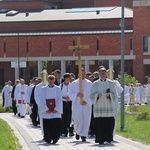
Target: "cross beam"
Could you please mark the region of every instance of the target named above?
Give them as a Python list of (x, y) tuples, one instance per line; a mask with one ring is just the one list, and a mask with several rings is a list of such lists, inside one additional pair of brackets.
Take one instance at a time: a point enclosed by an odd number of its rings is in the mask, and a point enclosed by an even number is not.
[[(74, 46), (69, 46), (68, 49), (71, 50), (77, 50), (78, 54), (78, 66), (79, 78), (80, 92), (81, 93), (83, 93), (82, 80), (82, 69), (81, 54), (81, 50), (85, 49), (89, 49), (89, 45), (81, 45), (80, 41), (80, 37), (77, 37), (76, 41), (76, 45)], [(83, 99), (83, 98), (80, 98), (80, 102), (82, 105)]]

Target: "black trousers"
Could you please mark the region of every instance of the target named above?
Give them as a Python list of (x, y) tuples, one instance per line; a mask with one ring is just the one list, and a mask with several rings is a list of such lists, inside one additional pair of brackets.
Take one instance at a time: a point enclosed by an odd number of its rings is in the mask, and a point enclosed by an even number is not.
[(33, 105), (32, 112), (32, 122), (34, 123), (38, 123), (39, 122), (38, 111), (38, 106), (35, 102)]
[(69, 131), (69, 133), (73, 133), (73, 129), (74, 128), (70, 127), (72, 112), (72, 101), (67, 101), (69, 102), (63, 101), (63, 107), (62, 122), (62, 130), (65, 135), (69, 134), (68, 133), (68, 129)]
[(90, 129), (90, 135), (94, 135), (95, 133), (94, 118), (93, 111), (93, 104), (92, 106), (92, 111), (91, 116)]
[(17, 100), (12, 100), (12, 106), (14, 114), (18, 113), (17, 112), (16, 101)]
[(5, 99), (4, 94), (3, 92), (2, 99), (2, 107), (4, 107), (5, 103)]
[(102, 143), (106, 141), (109, 142), (113, 141), (113, 137), (114, 121), (114, 117), (98, 117), (94, 119), (95, 125), (95, 142), (98, 143)]
[(59, 139), (60, 135), (60, 130), (61, 132), (60, 128), (61, 130), (61, 118), (55, 118), (51, 119), (43, 119), (43, 123), (44, 133), (44, 137), (46, 142), (50, 143), (50, 141), (55, 139)]

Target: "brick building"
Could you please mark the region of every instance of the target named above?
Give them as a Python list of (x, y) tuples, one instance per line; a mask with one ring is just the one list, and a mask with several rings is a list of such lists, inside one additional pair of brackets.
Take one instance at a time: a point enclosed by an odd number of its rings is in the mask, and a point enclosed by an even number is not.
[[(13, 9), (21, 11), (34, 10), (39, 10), (53, 8), (51, 9), (59, 8), (63, 9), (70, 8), (93, 7), (113, 6), (121, 6), (121, 0), (74, 0), (76, 1), (72, 0), (12, 0), (0, 0), (0, 9), (4, 9), (5, 8), (9, 9)], [(131, 9), (133, 4), (133, 0), (125, 0), (125, 7), (130, 7)]]
[[(46, 62), (48, 72), (50, 73), (57, 68), (61, 69), (62, 73), (67, 72), (72, 72), (77, 74), (77, 57), (76, 52), (68, 50), (68, 46), (75, 44), (75, 37), (80, 36), (81, 40), (81, 44), (90, 46), (90, 49), (84, 50), (82, 52), (82, 59), (87, 71), (95, 71), (101, 63), (107, 67), (113, 66), (117, 75), (120, 71), (121, 47), (121, 30), (120, 26), (121, 14), (121, 7), (117, 6), (91, 8), (89, 9), (46, 9), (42, 8), (44, 2), (48, 4), (48, 1), (35, 1), (36, 4), (42, 4), (32, 8), (23, 8), (20, 12), (15, 15), (6, 15), (6, 12), (0, 13), (0, 86), (3, 86), (4, 82), (10, 80), (14, 81), (17, 77), (23, 77), (28, 82), (33, 76), (38, 76), (42, 69), (42, 63)], [(130, 74), (135, 76), (139, 81), (143, 83), (146, 81), (145, 76), (150, 74), (150, 59), (149, 40), (150, 30), (148, 22), (148, 18), (150, 11), (150, 0), (146, 1), (134, 1), (132, 6), (128, 6), (131, 8), (125, 8), (125, 71)], [(58, 0), (57, 2), (60, 8), (67, 7), (71, 7), (69, 3), (65, 0), (66, 4)], [(89, 0), (89, 5), (93, 6), (93, 2), (97, 2), (95, 1)], [(19, 69), (14, 65), (18, 65), (19, 61)], [(9, 6), (9, 1), (6, 5)], [(24, 63), (27, 66), (23, 67)], [(55, 2), (51, 0), (50, 3)], [(19, 0), (17, 4), (21, 3)], [(7, 6), (2, 8), (8, 8)], [(28, 9), (28, 12), (24, 11)]]

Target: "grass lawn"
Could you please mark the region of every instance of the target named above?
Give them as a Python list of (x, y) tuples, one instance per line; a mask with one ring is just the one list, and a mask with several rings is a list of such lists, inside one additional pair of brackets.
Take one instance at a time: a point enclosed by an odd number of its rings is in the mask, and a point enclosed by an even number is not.
[(120, 107), (119, 110), (118, 120), (117, 129), (117, 134), (120, 135), (125, 136), (123, 137), (129, 138), (136, 141), (140, 141), (142, 143), (150, 145), (150, 105), (136, 105), (138, 106), (125, 106), (125, 111), (127, 107), (127, 111), (125, 113), (125, 126), (123, 131), (121, 133), (120, 128)]
[(21, 146), (19, 145), (18, 140), (14, 135), (13, 131), (9, 126), (4, 120), (0, 119), (0, 150), (21, 150)]

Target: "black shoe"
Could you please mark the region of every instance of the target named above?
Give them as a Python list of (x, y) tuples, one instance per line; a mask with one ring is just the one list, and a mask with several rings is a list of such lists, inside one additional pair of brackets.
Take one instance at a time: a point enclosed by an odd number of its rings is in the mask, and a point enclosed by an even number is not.
[(103, 145), (105, 143), (103, 142), (99, 142), (100, 145)]
[(53, 139), (53, 144), (56, 144), (58, 141), (58, 139)]
[(33, 126), (37, 126), (37, 123), (35, 122), (33, 122)]
[(18, 117), (20, 117), (20, 113), (18, 113)]
[(49, 141), (45, 141), (49, 144), (51, 143), (51, 138)]
[(111, 143), (111, 141), (109, 140), (105, 142)]
[(76, 140), (79, 140), (80, 137), (77, 133), (76, 136)]
[(63, 134), (60, 136), (65, 137), (69, 136), (67, 135), (69, 134)]
[(86, 142), (86, 137), (82, 136), (81, 135), (82, 142)]
[(25, 116), (21, 116), (21, 118), (25, 118)]
[(74, 133), (69, 133), (69, 136), (74, 136)]
[(94, 136), (94, 134), (92, 134), (88, 137), (93, 138)]

